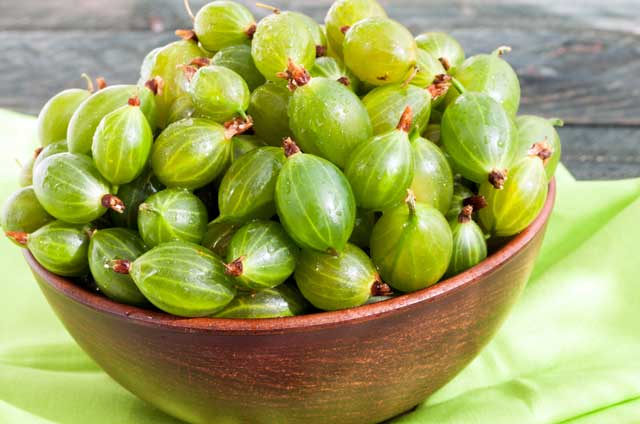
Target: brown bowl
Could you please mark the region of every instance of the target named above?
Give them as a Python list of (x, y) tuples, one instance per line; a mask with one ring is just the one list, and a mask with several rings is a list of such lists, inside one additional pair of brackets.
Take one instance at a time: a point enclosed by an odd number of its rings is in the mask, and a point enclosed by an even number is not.
[(258, 320), (224, 319), (185, 319), (116, 303), (82, 288), (45, 270), (26, 252), (26, 258), (47, 300), (74, 339), (107, 373), (128, 390), (166, 413), (192, 423), (376, 423), (392, 417), (410, 409), (448, 382), (468, 364), (492, 338), (523, 290), (538, 254), (555, 198), (555, 186), (552, 182), (544, 209), (529, 227), (476, 267), (429, 288), (390, 300), (348, 310), (287, 318)]

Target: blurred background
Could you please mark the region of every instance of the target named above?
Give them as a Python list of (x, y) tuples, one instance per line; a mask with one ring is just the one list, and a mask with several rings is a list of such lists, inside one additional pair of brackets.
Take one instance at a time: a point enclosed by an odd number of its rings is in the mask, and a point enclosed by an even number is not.
[[(432, 30), (445, 30), (458, 38), (468, 55), (490, 52), (502, 44), (514, 48), (505, 58), (513, 65), (520, 77), (522, 88), (521, 112), (563, 118), (566, 124), (560, 131), (564, 146), (563, 161), (578, 179), (613, 179), (640, 176), (640, 0), (479, 0), (475, 1), (429, 0), (381, 0), (391, 17), (407, 25), (414, 34)], [(79, 76), (82, 72), (105, 77), (108, 83), (134, 83), (138, 78), (140, 64), (148, 51), (176, 39), (172, 32), (178, 28), (190, 28), (190, 21), (181, 0), (0, 0), (0, 107), (35, 115), (49, 97), (65, 88), (85, 86)], [(322, 22), (332, 0), (299, 0), (295, 1), (272, 1), (274, 6), (306, 13)], [(260, 18), (269, 12), (255, 7), (253, 2), (240, 0)], [(195, 13), (206, 1), (190, 0)]]

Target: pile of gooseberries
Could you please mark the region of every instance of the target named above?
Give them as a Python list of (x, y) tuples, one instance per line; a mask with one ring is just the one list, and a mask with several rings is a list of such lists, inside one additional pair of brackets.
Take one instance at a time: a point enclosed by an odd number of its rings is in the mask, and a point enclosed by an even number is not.
[(323, 26), (301, 13), (272, 9), (259, 23), (245, 6), (229, 0), (209, 2), (193, 16), (194, 28), (175, 32), (181, 39), (151, 51), (144, 59), (137, 84), (107, 86), (102, 78), (87, 88), (62, 91), (46, 103), (38, 118), (39, 147), (20, 172), (21, 189), (8, 198), (0, 219), (5, 234), (50, 272), (73, 279), (115, 301), (187, 317), (268, 318), (351, 308), (426, 288), (476, 265), (506, 239), (524, 230), (541, 211), (560, 156), (560, 140), (554, 127), (562, 122), (534, 116), (517, 116), (521, 91), (516, 73), (503, 57), (506, 47), (467, 58), (458, 41), (443, 32), (427, 32), (414, 38), (407, 28), (390, 18), (375, 0), (337, 0), (328, 12)]

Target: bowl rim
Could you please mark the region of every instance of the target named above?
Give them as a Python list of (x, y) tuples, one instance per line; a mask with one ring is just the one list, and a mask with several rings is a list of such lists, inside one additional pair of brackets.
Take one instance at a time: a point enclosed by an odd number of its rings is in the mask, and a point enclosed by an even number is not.
[(550, 183), (544, 206), (534, 221), (524, 230), (479, 264), (456, 276), (443, 280), (432, 286), (415, 292), (404, 294), (388, 300), (344, 310), (316, 313), (291, 317), (255, 319), (215, 318), (187, 318), (174, 316), (161, 311), (148, 310), (116, 302), (96, 293), (91, 292), (69, 280), (49, 272), (38, 263), (28, 250), (24, 248), (24, 256), (32, 271), (36, 274), (54, 290), (88, 308), (107, 314), (133, 321), (139, 325), (169, 329), (186, 332), (220, 332), (240, 334), (272, 333), (304, 331), (313, 328), (328, 328), (340, 325), (376, 319), (384, 315), (402, 313), (419, 303), (436, 301), (466, 287), (477, 283), (500, 268), (514, 256), (525, 248), (545, 226), (551, 214), (555, 202), (556, 190), (555, 177)]

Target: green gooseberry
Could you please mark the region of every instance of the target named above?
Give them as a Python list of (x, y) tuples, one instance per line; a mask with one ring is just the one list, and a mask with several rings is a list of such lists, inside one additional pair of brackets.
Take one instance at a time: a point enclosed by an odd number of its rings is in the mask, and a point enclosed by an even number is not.
[(205, 186), (212, 182), (228, 167), (232, 146), (231, 140), (235, 132), (233, 124), (227, 129), (222, 125), (209, 120), (198, 118), (189, 118), (169, 125), (157, 138), (152, 148), (151, 157), (151, 166), (158, 180), (167, 187), (175, 187), (186, 188), (191, 190)]
[(401, 24), (393, 20), (383, 17), (373, 17), (359, 21), (346, 32), (343, 48), (345, 65), (361, 80), (374, 85), (383, 85), (402, 82), (416, 64), (418, 51), (416, 43), (411, 33)]
[(462, 209), (465, 205), (464, 204), (464, 200), (474, 196), (473, 191), (463, 184), (459, 182), (454, 182), (453, 195), (451, 200), (450, 207), (445, 216), (448, 221), (456, 220), (462, 211)]
[(141, 110), (139, 98), (135, 97), (128, 100), (128, 104), (106, 115), (101, 121), (96, 130), (93, 138), (92, 153), (95, 165), (103, 176), (112, 184), (117, 186), (129, 183), (137, 178), (143, 171), (148, 162), (153, 142), (153, 132), (144, 114)]
[(542, 159), (537, 156), (530, 156), (519, 161), (510, 171), (503, 189), (497, 190), (488, 182), (480, 185), (479, 194), (485, 197), (488, 206), (479, 211), (480, 222), (490, 234), (500, 237), (512, 236), (522, 231), (538, 216), (544, 205), (548, 191), (548, 181)]
[(446, 66), (447, 70), (461, 65), (465, 59), (465, 53), (459, 42), (454, 38), (448, 34), (441, 32), (427, 32), (417, 36), (416, 40), (418, 48), (425, 51), (435, 58), (443, 62)]
[(314, 65), (309, 72), (312, 77), (322, 77), (334, 80), (339, 82), (355, 93), (360, 89), (360, 82), (356, 76), (337, 59), (330, 57), (318, 57), (316, 60)]
[(120, 187), (118, 191), (118, 196), (125, 206), (124, 213), (118, 213), (112, 210), (109, 213), (111, 221), (114, 226), (136, 230), (138, 229), (138, 212), (140, 204), (152, 195), (165, 188), (157, 179), (153, 174), (151, 170), (147, 169), (140, 176), (130, 183)]
[(33, 165), (33, 170), (42, 162), (47, 158), (56, 154), (60, 153), (64, 153), (68, 152), (68, 147), (66, 141), (62, 140), (64, 141), (55, 142), (48, 145), (38, 152)]
[(174, 103), (170, 107), (167, 119), (165, 128), (171, 124), (186, 119), (197, 116), (193, 102), (190, 95), (185, 94), (175, 99)]
[(251, 135), (246, 135), (237, 135), (232, 138), (232, 146), (231, 153), (230, 162), (233, 163), (242, 156), (247, 153), (253, 150), (257, 149), (266, 145), (261, 139), (255, 136)]
[(289, 123), (298, 143), (304, 151), (329, 160), (341, 168), (345, 166), (347, 159), (355, 147), (369, 139), (372, 135), (371, 121), (363, 104), (355, 94), (342, 84), (336, 81), (325, 78), (311, 78), (306, 84), (300, 81), (289, 104)]
[(30, 234), (55, 219), (47, 213), (38, 200), (32, 187), (28, 186), (20, 189), (7, 198), (0, 214), (0, 225), (9, 238), (13, 240), (11, 236), (14, 233), (23, 233)]
[(287, 12), (297, 17), (305, 26), (311, 35), (315, 45), (315, 49), (316, 57), (322, 57), (326, 55), (328, 47), (328, 44), (325, 32), (321, 25), (317, 23), (314, 19), (304, 14), (296, 12)]
[(330, 47), (337, 56), (342, 58), (343, 54), (343, 46), (345, 37), (344, 33), (357, 22), (370, 17), (386, 17), (387, 15), (383, 7), (375, 0), (337, 0), (332, 5), (325, 18), (326, 30), (328, 42)]
[(184, 114), (189, 112), (191, 106), (185, 99), (190, 99), (187, 90), (189, 83), (184, 71), (184, 65), (191, 63), (194, 59), (206, 56), (206, 52), (200, 48), (195, 40), (179, 40), (171, 43), (163, 47), (148, 58), (149, 63), (143, 63), (139, 85), (146, 86), (156, 93), (157, 113), (158, 128), (164, 128), (173, 121), (188, 117)]
[(309, 309), (309, 305), (300, 293), (298, 289), (287, 284), (282, 284), (274, 288), (266, 289), (249, 292), (241, 292), (220, 312), (214, 315), (215, 318), (256, 319), (288, 317), (302, 315)]
[[(510, 51), (509, 47), (502, 47), (490, 54), (484, 54), (473, 56), (467, 59), (451, 73), (468, 91), (485, 93), (502, 105), (507, 113), (514, 119), (519, 109), (521, 91), (519, 81), (516, 73), (510, 65), (501, 56), (504, 51)], [(456, 90), (449, 90), (444, 100), (447, 106), (452, 104), (459, 95)]]
[(194, 18), (194, 30), (199, 41), (206, 50), (213, 52), (219, 51), (227, 47), (240, 44), (249, 44), (256, 30), (256, 24), (255, 19), (250, 11), (244, 6), (238, 3), (231, 1), (217, 0), (207, 4), (200, 9)]
[(426, 90), (413, 85), (399, 84), (392, 84), (372, 89), (362, 100), (373, 125), (373, 133), (377, 135), (387, 133), (395, 128), (404, 110), (407, 106), (411, 106), (414, 118), (413, 117), (412, 131), (415, 127), (420, 133), (424, 130), (428, 124), (431, 113), (431, 105), (432, 99), (430, 93)]
[(406, 203), (384, 213), (374, 227), (370, 243), (371, 257), (382, 277), (392, 288), (404, 292), (410, 292), (426, 288), (438, 282), (448, 268), (452, 253), (452, 234), (449, 225), (443, 216), (437, 209), (417, 202), (410, 191)]
[(123, 212), (125, 207), (121, 200), (112, 194), (112, 188), (108, 181), (102, 176), (90, 158), (84, 155), (71, 153), (60, 153), (49, 157), (39, 164), (35, 170), (33, 179), (35, 194), (46, 211), (57, 219), (70, 223), (81, 224), (93, 221), (101, 217), (109, 208), (119, 212)]
[(243, 78), (251, 91), (265, 83), (265, 78), (257, 69), (251, 55), (251, 46), (244, 44), (239, 44), (226, 47), (217, 52), (214, 56), (211, 62), (213, 65), (225, 67), (231, 69)]
[(25, 242), (28, 249), (38, 262), (42, 266), (49, 271), (62, 277), (77, 277), (85, 275), (89, 272), (88, 257), (88, 249), (90, 242), (91, 227), (83, 224), (71, 224), (60, 221), (53, 221), (20, 240)]
[(432, 142), (437, 145), (441, 145), (441, 139), (440, 124), (432, 124), (430, 123), (425, 129), (422, 134), (422, 137)]
[(354, 229), (348, 242), (366, 250), (369, 246), (370, 239), (373, 228), (377, 220), (377, 217), (375, 212), (358, 208), (356, 212), (356, 217)]
[(472, 218), (473, 208), (471, 205), (466, 205), (458, 217), (450, 223), (452, 231), (453, 241), (453, 249), (450, 263), (446, 273), (447, 276), (454, 276), (476, 265), (482, 261), (487, 257), (487, 245), (484, 233)]
[(266, 79), (270, 81), (277, 81), (281, 78), (281, 74), (286, 71), (290, 62), (294, 63), (306, 69), (310, 69), (314, 63), (316, 55), (316, 49), (314, 40), (304, 21), (291, 12), (284, 12), (273, 14), (262, 19), (258, 25), (252, 43), (252, 56), (256, 66)]
[(274, 83), (267, 83), (254, 90), (251, 95), (248, 113), (253, 119), (254, 124), (253, 127), (256, 135), (272, 146), (280, 146), (283, 139), (293, 135), (293, 133), (289, 125), (288, 107), (292, 94), (290, 90), (285, 86)]
[(91, 237), (88, 255), (90, 270), (97, 286), (107, 297), (117, 302), (133, 305), (147, 305), (148, 301), (139, 290), (129, 275), (117, 273), (113, 268), (113, 261), (118, 260), (134, 261), (148, 250), (144, 243), (136, 232), (128, 229), (120, 228), (109, 228), (107, 229), (94, 231)]
[(432, 84), (438, 75), (441, 75), (447, 73), (441, 62), (436, 58), (422, 49), (418, 49), (417, 54), (416, 72), (415, 76), (411, 79), (410, 83), (421, 88), (427, 88)]
[(218, 191), (218, 203), (221, 216), (227, 219), (240, 220), (240, 221), (258, 218), (268, 219), (276, 214), (275, 197), (276, 180), (285, 161), (285, 157), (281, 148), (267, 146), (250, 151), (233, 163), (223, 178)]
[(226, 219), (222, 217), (218, 217), (207, 225), (207, 230), (201, 244), (203, 246), (210, 250), (222, 258), (227, 256), (229, 245), (234, 234), (242, 227), (243, 223), (238, 221)]
[(280, 224), (272, 221), (252, 221), (241, 228), (233, 235), (227, 253), (227, 274), (234, 277), (239, 288), (257, 290), (276, 287), (284, 282), (292, 275), (295, 268), (299, 249), (286, 233)]
[(161, 310), (174, 315), (188, 317), (202, 317), (212, 315), (223, 309), (234, 297), (236, 293), (231, 277), (225, 275), (225, 266), (220, 258), (205, 248), (185, 241), (175, 241), (162, 244), (145, 253), (134, 261), (120, 260), (113, 261), (112, 266), (117, 272), (130, 275), (138, 288), (149, 301)]
[(561, 158), (561, 151), (562, 151), (560, 138), (555, 127), (563, 127), (563, 121), (557, 118), (549, 119), (531, 115), (523, 115), (517, 117), (515, 122), (518, 130), (519, 157), (526, 157), (531, 149), (545, 148), (548, 155), (544, 160), (548, 181), (552, 179), (554, 175)]
[(442, 152), (435, 144), (428, 140), (421, 137), (412, 140), (412, 150), (415, 168), (414, 178), (410, 188), (413, 192), (417, 201), (438, 209), (441, 213), (446, 214), (450, 207), (453, 194), (454, 183), (452, 170), (445, 156)]
[(42, 146), (46, 146), (53, 143), (65, 140), (67, 136), (67, 129), (72, 116), (78, 108), (86, 99), (90, 97), (92, 90), (78, 89), (68, 89), (57, 94), (48, 101), (41, 110), (38, 116), (37, 125), (38, 137)]
[(276, 208), (282, 224), (287, 232), (300, 247), (326, 252), (342, 252), (354, 228), (356, 207), (354, 196), (348, 181), (339, 169), (329, 161), (313, 155), (302, 153), (292, 139), (283, 142), (287, 159), (278, 176), (276, 184)]
[(316, 308), (327, 311), (340, 310), (360, 306), (366, 303), (370, 297), (379, 295), (390, 291), (387, 285), (382, 282), (371, 260), (361, 249), (354, 245), (348, 243), (341, 253), (334, 255), (307, 249), (303, 249), (300, 254), (295, 272), (295, 280), (303, 296)]
[(351, 154), (345, 167), (345, 175), (351, 185), (358, 207), (376, 211), (381, 211), (393, 206), (402, 201), (414, 177), (414, 162), (411, 143), (409, 139), (408, 132), (412, 124), (412, 108), (408, 105), (396, 128), (388, 133), (376, 136), (358, 146)]
[(140, 100), (140, 107), (152, 129), (155, 130), (157, 122), (157, 110), (154, 95), (150, 90), (132, 85), (115, 85), (100, 90), (89, 97), (77, 108), (68, 125), (67, 140), (69, 152), (81, 154), (90, 154), (91, 152), (94, 134), (103, 117), (126, 104), (129, 98), (138, 96)]
[(242, 77), (232, 70), (222, 66), (210, 65), (199, 68), (190, 81), (189, 90), (194, 106), (198, 116), (210, 118), (214, 121), (223, 123), (239, 115), (246, 120), (246, 110), (249, 106), (250, 92), (247, 84)]
[(147, 245), (152, 247), (167, 242), (181, 240), (196, 243), (201, 243), (207, 228), (208, 216), (206, 208), (200, 199), (186, 189), (170, 188), (161, 191), (151, 196), (139, 206), (138, 227), (143, 240)]
[(491, 182), (498, 190), (504, 182), (507, 171), (516, 158), (518, 145), (517, 140), (517, 130), (512, 119), (502, 106), (487, 94), (475, 92), (465, 92), (446, 108), (441, 125), (441, 137), (443, 146), (449, 156), (452, 166), (466, 178), (476, 183)]

